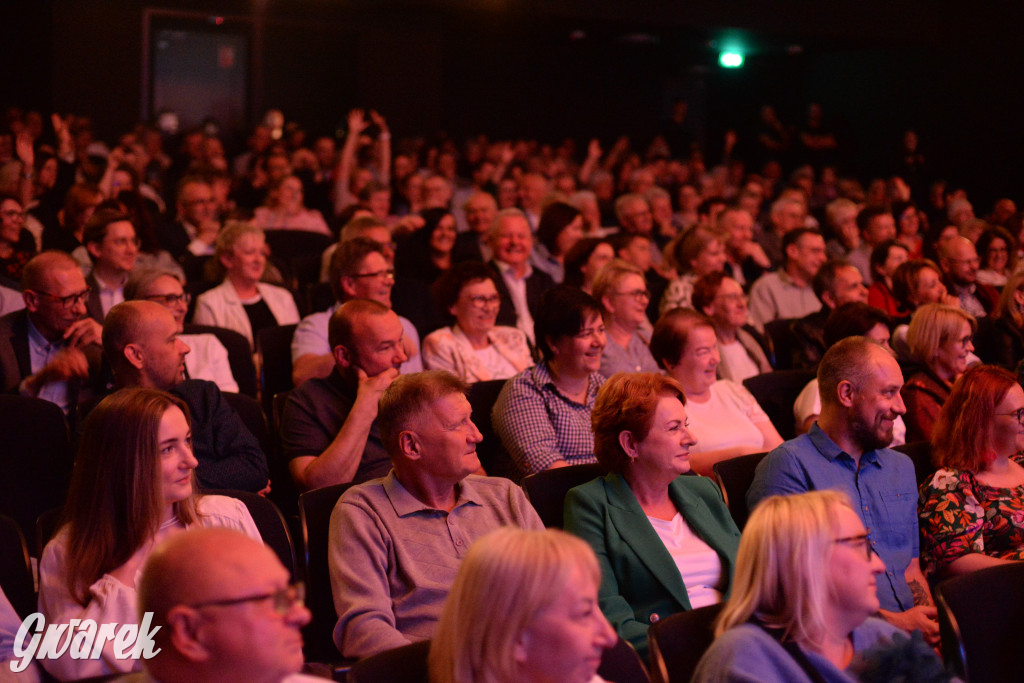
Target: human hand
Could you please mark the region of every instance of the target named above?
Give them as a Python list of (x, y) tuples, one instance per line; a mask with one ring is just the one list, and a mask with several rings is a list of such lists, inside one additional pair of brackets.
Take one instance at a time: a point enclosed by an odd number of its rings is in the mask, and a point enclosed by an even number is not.
[(388, 133), (388, 128), (386, 119), (375, 110), (370, 109), (369, 115), (372, 123), (378, 127), (381, 133)]
[(365, 118), (365, 115), (363, 109), (354, 109), (348, 113), (347, 121), (350, 134), (358, 135), (362, 133), (369, 125)]
[(741, 249), (741, 255), (745, 258), (751, 258), (759, 267), (767, 269), (771, 267), (771, 263), (769, 258), (763, 248), (759, 243), (750, 240), (744, 243)]
[(29, 131), (26, 129), (17, 134), (16, 141), (16, 153), (18, 158), (24, 166), (23, 172), (28, 173), (33, 170), (35, 158), (34, 151), (34, 139)]
[(51, 116), (51, 123), (54, 129), (57, 140), (61, 143), (70, 143), (71, 139), (71, 135), (68, 126), (68, 122), (62, 119), (59, 114), (53, 113)]
[(357, 396), (357, 400), (361, 399), (372, 401), (373, 406), (376, 406), (380, 397), (387, 388), (400, 374), (398, 370), (394, 368), (388, 368), (379, 374), (372, 376), (368, 376), (362, 368), (356, 367), (356, 371), (358, 383)]
[(588, 159), (595, 159), (600, 158), (602, 153), (602, 149), (599, 140), (596, 138), (590, 140), (588, 147)]
[(903, 612), (891, 612), (884, 610), (880, 611), (882, 618), (893, 625), (908, 632), (920, 630), (929, 644), (933, 646), (938, 644), (940, 639), (937, 618), (937, 609), (931, 605), (920, 605)]
[(102, 332), (102, 326), (92, 318), (86, 317), (71, 324), (64, 333), (63, 337), (68, 343), (69, 348), (81, 349), (91, 344), (101, 344)]
[(79, 348), (69, 347), (57, 352), (52, 360), (37, 373), (38, 384), (41, 385), (53, 382), (65, 381), (77, 377), (87, 378), (89, 374), (89, 364), (85, 355)]
[(263, 489), (258, 492), (258, 495), (265, 497), (268, 496), (271, 491), (271, 481), (272, 480), (268, 479), (267, 484)]

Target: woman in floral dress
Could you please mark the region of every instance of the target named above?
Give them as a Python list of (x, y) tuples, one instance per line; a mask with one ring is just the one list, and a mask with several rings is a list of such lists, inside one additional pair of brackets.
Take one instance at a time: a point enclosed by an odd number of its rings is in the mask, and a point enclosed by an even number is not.
[(1024, 454), (1018, 453), (1018, 442), (1024, 434), (1024, 391), (1010, 372), (993, 366), (974, 366), (957, 380), (936, 424), (932, 440), (932, 457), (939, 469), (921, 485), (919, 509), (922, 542), (921, 559), (926, 571), (942, 578), (1024, 558)]

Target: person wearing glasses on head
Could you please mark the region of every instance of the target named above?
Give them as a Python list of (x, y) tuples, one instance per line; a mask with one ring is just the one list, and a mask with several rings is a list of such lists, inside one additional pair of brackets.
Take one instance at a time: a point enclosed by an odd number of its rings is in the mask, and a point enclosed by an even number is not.
[(1013, 373), (995, 366), (979, 365), (969, 369), (955, 382), (932, 433), (932, 459), (939, 469), (920, 486), (919, 512), (922, 543), (921, 556), (925, 570), (940, 579), (1012, 561), (1024, 560), (1024, 457), (1017, 447), (1024, 433), (1024, 392)]
[(929, 441), (942, 406), (947, 402), (953, 383), (962, 375), (973, 358), (973, 336), (977, 329), (976, 319), (959, 307), (942, 304), (927, 304), (916, 309), (908, 329), (906, 339), (911, 360), (917, 364), (918, 370), (909, 376), (901, 391), (906, 407), (907, 442)]
[(103, 388), (100, 373), (102, 354), (100, 346), (101, 330), (100, 324), (86, 315), (86, 302), (90, 291), (77, 263), (66, 252), (48, 251), (36, 256), (26, 264), (22, 278), (22, 295), (26, 308), (0, 317), (0, 391), (39, 397), (57, 404), (66, 414), (73, 414), (72, 408)]
[(227, 350), (214, 334), (207, 333), (193, 334), (183, 334), (184, 322), (192, 296), (184, 290), (183, 283), (178, 275), (170, 271), (148, 270), (133, 274), (125, 285), (124, 291), (126, 300), (146, 300), (158, 303), (171, 311), (177, 326), (178, 338), (191, 349), (185, 359), (188, 378), (213, 381), (222, 392), (238, 393), (239, 387), (231, 371)]
[[(90, 619), (97, 624), (138, 624), (137, 591), (141, 569), (156, 544), (195, 525), (229, 527), (260, 541), (260, 535), (245, 505), (235, 498), (197, 494), (194, 471), (198, 463), (192, 452), (190, 414), (185, 402), (162, 391), (139, 387), (119, 390), (99, 403), (85, 420), (67, 500), (58, 532), (46, 545), (40, 561), (39, 609), (50, 626)], [(71, 680), (141, 669), (141, 661), (116, 657), (115, 642), (107, 640), (98, 659), (73, 658), (73, 648), (43, 662), (44, 667), (59, 680)]]
[(275, 683), (313, 682), (323, 680), (299, 673), (303, 665), (301, 630), (312, 618), (304, 602), (304, 584), (289, 582), (289, 573), (271, 549), (239, 532), (222, 528), (200, 528), (179, 533), (158, 546), (144, 565), (139, 587), (139, 613), (152, 612), (155, 646), (160, 652), (142, 663), (152, 677), (164, 683), (210, 683), (233, 680)]
[(638, 266), (620, 259), (615, 259), (602, 267), (594, 279), (593, 296), (601, 303), (607, 332), (607, 341), (602, 354), (600, 371), (606, 378), (618, 372), (659, 372), (658, 367), (648, 348), (650, 324), (646, 312), (650, 297), (643, 271)]
[(457, 264), (437, 281), (433, 289), (438, 308), (449, 313), (454, 319), (453, 324), (433, 332), (423, 340), (423, 361), (426, 369), (448, 370), (468, 383), (497, 379), (506, 379), (529, 367), (533, 363), (525, 334), (517, 328), (495, 325), (501, 303), (493, 271), (482, 263), (469, 261)]

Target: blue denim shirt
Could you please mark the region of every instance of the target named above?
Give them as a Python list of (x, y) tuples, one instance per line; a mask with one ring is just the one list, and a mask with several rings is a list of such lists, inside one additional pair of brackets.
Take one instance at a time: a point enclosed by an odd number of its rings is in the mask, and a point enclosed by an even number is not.
[(905, 579), (905, 570), (919, 552), (916, 479), (913, 464), (907, 456), (887, 448), (865, 452), (860, 459), (860, 465), (825, 434), (815, 422), (809, 433), (786, 442), (775, 449), (758, 465), (753, 482), (747, 494), (747, 502), (751, 509), (762, 499), (772, 495), (783, 495), (823, 489), (841, 490), (848, 495), (869, 533), (872, 546), (886, 566), (885, 581), (878, 580), (878, 597), (883, 610), (904, 611), (914, 606), (912, 593)]

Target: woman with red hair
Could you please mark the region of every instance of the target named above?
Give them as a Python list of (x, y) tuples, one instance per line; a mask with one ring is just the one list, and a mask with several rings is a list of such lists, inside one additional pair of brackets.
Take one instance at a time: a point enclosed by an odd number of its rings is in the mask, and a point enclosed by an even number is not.
[(1018, 453), (1018, 442), (1024, 434), (1024, 392), (1014, 375), (1002, 368), (982, 365), (969, 369), (957, 380), (936, 424), (932, 437), (932, 457), (939, 470), (922, 484), (919, 507), (922, 563), (928, 571), (942, 578), (1024, 558), (1024, 454)]

